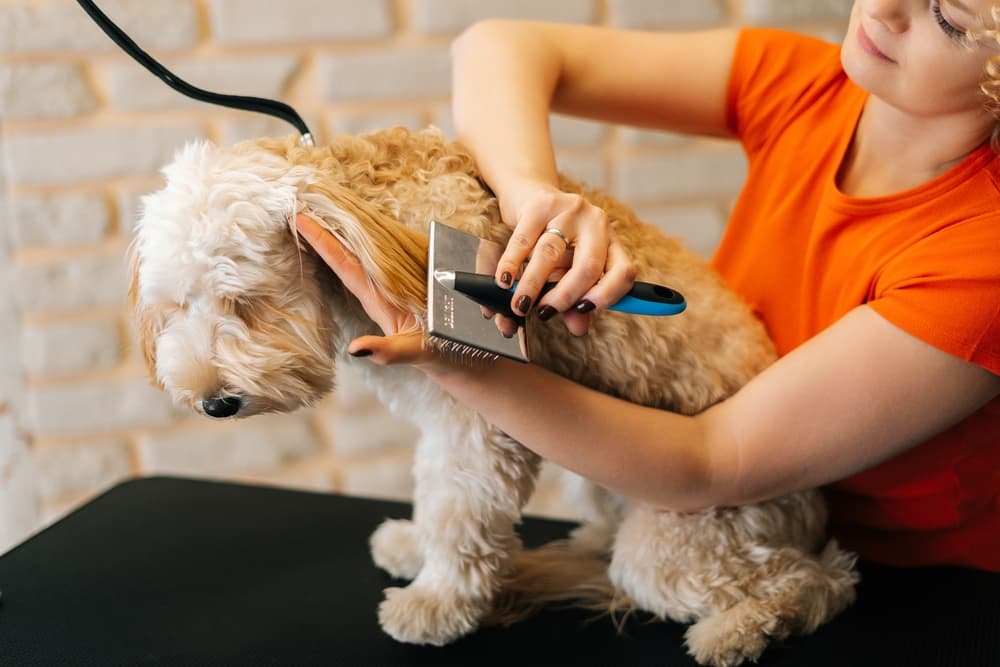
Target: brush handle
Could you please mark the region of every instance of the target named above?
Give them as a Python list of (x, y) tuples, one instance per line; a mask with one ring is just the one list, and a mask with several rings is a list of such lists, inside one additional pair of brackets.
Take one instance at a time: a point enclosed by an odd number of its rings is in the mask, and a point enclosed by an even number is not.
[[(680, 313), (686, 309), (685, 299), (679, 292), (657, 284), (645, 282), (636, 282), (628, 293), (607, 309), (624, 313), (657, 316), (666, 316)], [(491, 310), (510, 316), (516, 316), (510, 309), (510, 298), (517, 286), (517, 280), (508, 290), (496, 285), (493, 276), (468, 272), (454, 271), (455, 283), (454, 288)], [(556, 286), (557, 282), (546, 282), (542, 288), (539, 298)]]

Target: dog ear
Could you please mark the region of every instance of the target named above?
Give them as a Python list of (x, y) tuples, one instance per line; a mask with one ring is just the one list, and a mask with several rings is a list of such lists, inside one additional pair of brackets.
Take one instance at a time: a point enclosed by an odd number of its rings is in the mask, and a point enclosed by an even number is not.
[(358, 257), (373, 286), (391, 304), (414, 315), (422, 327), (426, 321), (426, 285), (428, 240), (426, 234), (411, 229), (341, 185), (326, 180), (307, 185), (302, 196), (303, 211), (312, 216)]
[(129, 250), (128, 268), (129, 272), (129, 285), (127, 293), (128, 304), (134, 320), (136, 333), (140, 350), (149, 374), (150, 380), (153, 384), (162, 388), (156, 372), (156, 340), (162, 327), (163, 318), (162, 313), (155, 312), (154, 308), (142, 303), (140, 295), (139, 276), (140, 258), (137, 246), (134, 242)]

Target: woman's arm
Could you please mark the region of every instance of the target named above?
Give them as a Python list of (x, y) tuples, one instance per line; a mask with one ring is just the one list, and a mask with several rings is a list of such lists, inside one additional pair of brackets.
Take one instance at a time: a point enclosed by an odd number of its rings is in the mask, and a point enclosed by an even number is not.
[[(725, 109), (728, 78), (737, 36), (736, 30), (683, 33), (649, 33), (570, 25), (492, 20), (473, 25), (453, 44), (453, 113), (459, 138), (471, 149), (484, 176), (497, 195), (505, 222), (516, 229), (495, 273), (499, 283), (508, 284), (534, 249), (511, 305), (524, 314), (522, 296), (535, 303), (541, 285), (559, 263), (566, 246), (556, 236), (542, 233), (549, 227), (559, 228), (576, 245), (571, 269), (542, 301), (557, 312), (565, 312), (584, 299), (600, 309), (612, 304), (630, 288), (634, 277), (630, 259), (616, 244), (605, 213), (577, 196), (560, 192), (548, 125), (549, 109), (602, 120), (721, 136), (727, 134)], [(585, 333), (587, 321), (571, 312), (567, 324), (575, 334)]]
[(332, 236), (301, 215), (298, 229), (334, 270), (388, 336), (365, 336), (350, 343), (351, 353), (368, 353), (374, 363), (413, 363), (457, 399), (480, 413), (485, 419), (541, 455), (604, 486), (653, 505), (676, 510), (696, 510), (712, 506), (742, 504), (836, 481), (871, 467), (940, 433), (1000, 393), (1000, 377), (930, 346), (896, 327), (866, 306), (856, 308), (824, 332), (783, 357), (730, 398), (693, 417), (640, 406), (586, 388), (535, 366), (503, 361), (485, 370), (451, 365), (422, 349), (420, 334), (392, 335), (402, 330), (397, 313), (373, 294), (359, 266)]
[(473, 25), (453, 45), (453, 113), (458, 137), (472, 149), (485, 176), (497, 192), (515, 188), (518, 180), (557, 182), (548, 129), (548, 116), (550, 109), (582, 117), (683, 132), (728, 136), (726, 121), (726, 91), (738, 32), (732, 29), (684, 33), (626, 31), (588, 26), (491, 20)]
[(742, 504), (836, 481), (873, 466), (943, 431), (1000, 393), (1000, 377), (943, 352), (907, 334), (867, 307), (859, 307), (821, 334), (775, 363), (733, 396), (693, 418), (639, 406), (581, 387), (536, 367), (505, 362), (487, 371), (472, 371), (435, 363), (423, 367), (443, 388), (505, 432), (543, 456), (624, 495), (674, 510), (696, 510), (711, 506)]

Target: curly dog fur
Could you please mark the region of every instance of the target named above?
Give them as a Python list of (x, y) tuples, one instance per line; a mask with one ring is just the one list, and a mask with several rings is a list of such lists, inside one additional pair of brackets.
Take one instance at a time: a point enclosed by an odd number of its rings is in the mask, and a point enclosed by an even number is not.
[[(164, 171), (166, 187), (146, 197), (132, 252), (130, 297), (146, 362), (157, 384), (194, 411), (221, 416), (213, 407), (225, 400), (237, 417), (310, 405), (332, 388), (335, 363), (356, 364), (390, 409), (415, 421), (422, 429), (414, 466), (416, 485), (413, 521), (386, 521), (370, 538), (374, 561), (393, 575), (414, 580), (406, 588), (388, 588), (378, 614), (384, 630), (400, 641), (442, 645), (473, 631), (479, 624), (519, 618), (534, 602), (561, 600), (589, 606), (642, 609), (664, 619), (693, 623), (686, 634), (690, 652), (701, 663), (729, 666), (759, 656), (769, 640), (811, 631), (852, 602), (856, 580), (853, 557), (825, 540), (825, 509), (818, 491), (808, 490), (758, 504), (687, 514), (658, 510), (578, 482), (577, 504), (588, 520), (565, 543), (524, 551), (514, 530), (536, 481), (540, 458), (449, 397), (415, 369), (360, 363), (344, 353), (349, 340), (378, 330), (328, 268), (296, 239), (293, 220), (299, 210), (312, 215), (357, 255), (377, 291), (425, 324), (427, 226), (433, 218), (502, 244), (509, 236), (492, 193), (484, 187), (470, 154), (432, 129), (414, 133), (399, 128), (361, 137), (339, 137), (330, 146), (302, 147), (293, 139), (256, 140), (224, 150), (202, 142), (188, 145)], [(534, 362), (587, 386), (640, 404), (693, 415), (735, 392), (776, 357), (762, 325), (700, 258), (638, 219), (624, 204), (565, 178), (561, 186), (604, 208), (642, 279), (679, 287), (692, 305), (682, 317), (653, 318), (597, 313), (588, 337), (574, 338), (557, 319), (545, 323), (531, 316), (529, 344)]]

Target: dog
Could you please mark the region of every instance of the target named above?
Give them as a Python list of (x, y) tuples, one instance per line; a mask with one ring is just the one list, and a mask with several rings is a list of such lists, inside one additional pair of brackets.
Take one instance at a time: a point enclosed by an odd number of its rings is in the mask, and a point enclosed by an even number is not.
[[(565, 543), (525, 551), (515, 531), (541, 466), (539, 457), (461, 405), (412, 367), (381, 367), (346, 355), (348, 341), (379, 330), (329, 269), (295, 234), (294, 215), (303, 211), (317, 220), (357, 256), (375, 290), (426, 328), (427, 233), (430, 220), (439, 220), (486, 239), (505, 244), (510, 233), (468, 150), (430, 128), (416, 132), (395, 128), (362, 136), (342, 136), (326, 146), (300, 147), (295, 138), (250, 140), (225, 149), (200, 141), (184, 147), (163, 171), (165, 187), (145, 197), (131, 250), (130, 300), (142, 353), (154, 382), (179, 403), (213, 419), (236, 418), (312, 405), (332, 388), (337, 363), (355, 364), (391, 411), (412, 420), (422, 429), (414, 461), (415, 489), (413, 519), (384, 521), (369, 540), (374, 562), (394, 577), (413, 580), (405, 587), (387, 588), (378, 613), (383, 630), (399, 641), (443, 646), (484, 624), (517, 617), (514, 590), (526, 598), (573, 600), (576, 604), (641, 610), (661, 618), (691, 624), (685, 635), (689, 651), (701, 664), (732, 665), (758, 657), (770, 641), (811, 631), (849, 605), (855, 596), (854, 556), (825, 538), (825, 508), (819, 491), (810, 489), (756, 504), (684, 514), (629, 501), (587, 483), (578, 483), (577, 505), (586, 518)], [(582, 384), (642, 405), (693, 415), (730, 396), (776, 358), (763, 325), (702, 259), (649, 225), (615, 199), (563, 176), (561, 186), (606, 210), (617, 237), (633, 258), (639, 279), (677, 286), (692, 305), (681, 317), (657, 318), (597, 312), (586, 337), (574, 337), (557, 318), (544, 322), (529, 314), (533, 362)]]

